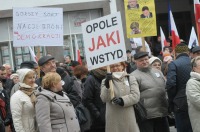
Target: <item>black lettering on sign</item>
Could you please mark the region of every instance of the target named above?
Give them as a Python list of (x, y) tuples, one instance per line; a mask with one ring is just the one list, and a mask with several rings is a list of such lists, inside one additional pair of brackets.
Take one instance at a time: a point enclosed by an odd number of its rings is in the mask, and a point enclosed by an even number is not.
[(97, 29), (98, 29), (102, 30), (106, 28), (110, 28), (110, 27), (118, 25), (117, 21), (117, 17), (116, 16), (109, 19), (99, 21), (101, 22), (90, 24), (92, 25), (87, 25), (86, 27), (86, 31), (87, 33), (91, 33), (97, 31)]
[(91, 57), (90, 58), (91, 64), (94, 65), (101, 63), (108, 62), (113, 60), (118, 59), (123, 57), (123, 51), (120, 49), (116, 50), (112, 52), (109, 52), (102, 54)]

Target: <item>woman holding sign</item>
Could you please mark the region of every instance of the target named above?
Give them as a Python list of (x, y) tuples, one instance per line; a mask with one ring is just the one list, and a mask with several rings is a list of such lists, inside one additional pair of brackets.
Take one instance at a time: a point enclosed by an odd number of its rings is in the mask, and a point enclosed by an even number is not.
[[(106, 132), (139, 132), (139, 130), (138, 126), (136, 122), (135, 114), (133, 106), (135, 104), (139, 101), (140, 97), (140, 94), (138, 85), (136, 80), (134, 76), (129, 76), (125, 71), (125, 62), (122, 62), (111, 65), (111, 72), (113, 73), (108, 73), (105, 80), (104, 79), (101, 85), (101, 94), (100, 96), (103, 102), (106, 102)], [(110, 94), (111, 93), (111, 89), (109, 85), (109, 80), (112, 80), (113, 84), (115, 97), (112, 100)]]

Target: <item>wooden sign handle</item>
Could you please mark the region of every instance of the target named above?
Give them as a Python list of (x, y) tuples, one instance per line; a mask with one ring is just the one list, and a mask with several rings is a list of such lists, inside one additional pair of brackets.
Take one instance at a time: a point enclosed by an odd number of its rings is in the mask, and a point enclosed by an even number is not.
[[(112, 79), (111, 81), (110, 79), (109, 84), (111, 91), (110, 95), (111, 97), (111, 101), (114, 97), (114, 92)], [(110, 73), (110, 66), (107, 66), (107, 73)]]

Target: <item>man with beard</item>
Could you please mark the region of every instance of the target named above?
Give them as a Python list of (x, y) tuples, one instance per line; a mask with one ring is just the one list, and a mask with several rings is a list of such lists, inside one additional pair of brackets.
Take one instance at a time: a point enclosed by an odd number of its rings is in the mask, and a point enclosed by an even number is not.
[(140, 101), (143, 105), (147, 111), (147, 120), (143, 121), (142, 123), (138, 121), (139, 129), (140, 127), (140, 132), (169, 132), (169, 125), (167, 120), (168, 110), (168, 106), (165, 89), (165, 79), (161, 71), (158, 70), (150, 67), (149, 62), (148, 52), (144, 52), (143, 51), (136, 53), (134, 56), (135, 62), (137, 66), (137, 69), (130, 74), (134, 76), (135, 76), (136, 79), (138, 83), (140, 91)]

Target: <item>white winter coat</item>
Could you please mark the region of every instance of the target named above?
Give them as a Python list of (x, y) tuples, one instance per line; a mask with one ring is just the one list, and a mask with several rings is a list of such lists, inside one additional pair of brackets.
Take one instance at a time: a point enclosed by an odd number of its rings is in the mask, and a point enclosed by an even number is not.
[(37, 127), (36, 123), (35, 114), (35, 109), (33, 105), (29, 96), (20, 90), (16, 91), (11, 97), (10, 103), (12, 116), (14, 124), (15, 130), (17, 132), (36, 132)]
[(188, 105), (189, 115), (193, 131), (194, 132), (200, 132), (200, 120), (199, 122), (200, 118), (200, 74), (195, 72), (192, 72), (190, 73), (191, 77), (187, 83), (186, 89), (186, 93), (188, 101)]

